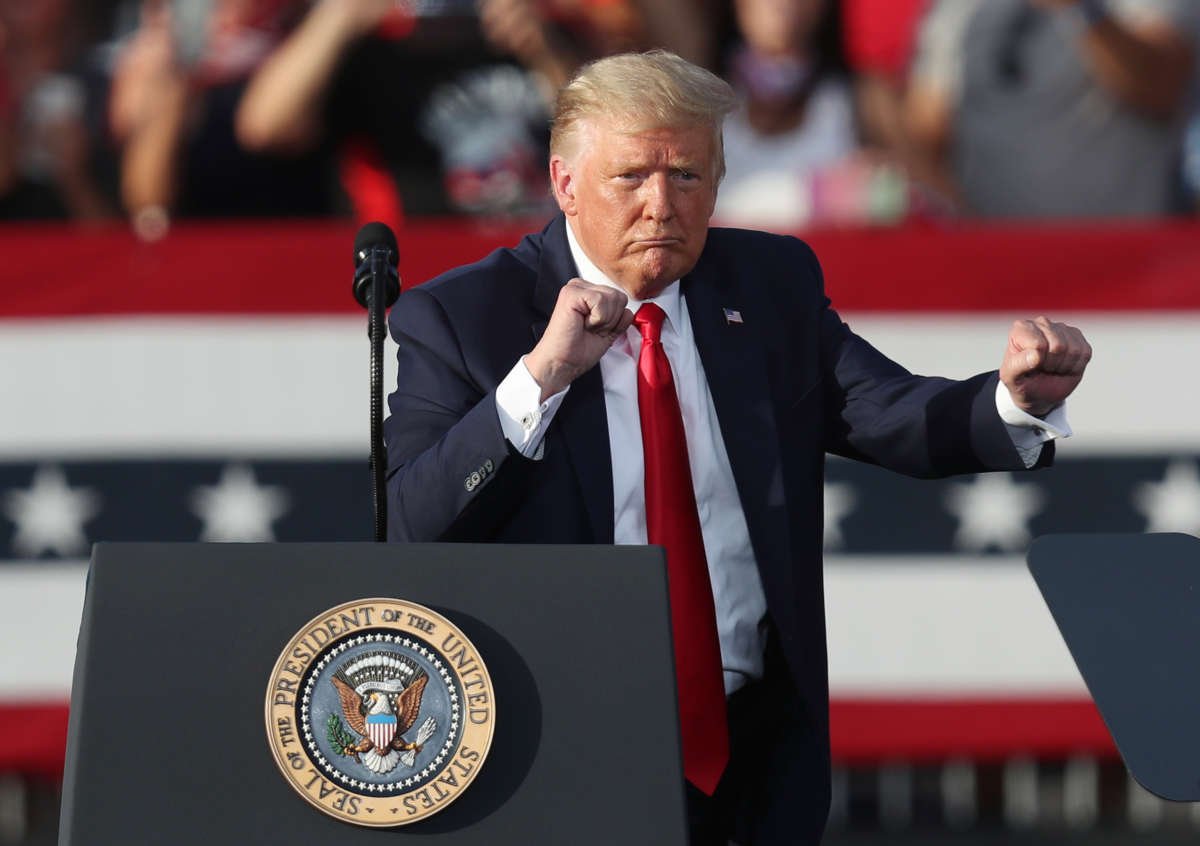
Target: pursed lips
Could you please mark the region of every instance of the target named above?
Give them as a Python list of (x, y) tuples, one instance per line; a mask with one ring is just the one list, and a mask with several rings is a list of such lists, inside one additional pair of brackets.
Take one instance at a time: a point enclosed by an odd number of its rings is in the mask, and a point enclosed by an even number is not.
[(656, 237), (652, 238), (640, 238), (636, 239), (632, 242), (631, 246), (644, 248), (665, 247), (682, 243), (684, 239), (676, 237)]

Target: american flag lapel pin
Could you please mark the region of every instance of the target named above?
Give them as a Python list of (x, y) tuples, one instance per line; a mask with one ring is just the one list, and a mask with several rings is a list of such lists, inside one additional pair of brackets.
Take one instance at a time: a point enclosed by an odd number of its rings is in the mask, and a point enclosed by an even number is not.
[(727, 324), (743, 324), (743, 319), (741, 313), (737, 310), (725, 308), (723, 310)]

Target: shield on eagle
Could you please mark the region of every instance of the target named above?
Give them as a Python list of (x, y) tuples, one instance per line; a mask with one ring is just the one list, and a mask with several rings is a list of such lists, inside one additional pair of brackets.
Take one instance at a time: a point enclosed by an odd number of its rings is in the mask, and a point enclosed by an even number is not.
[(366, 717), (366, 724), (370, 738), (377, 748), (387, 751), (395, 735), (398, 722), (397, 717), (393, 714), (371, 714)]
[(414, 739), (405, 741), (403, 734), (409, 730), (417, 719), (428, 676), (412, 659), (383, 648), (358, 656), (339, 668), (330, 679), (339, 695), (346, 723), (363, 739), (355, 744), (352, 737), (338, 750), (343, 754), (351, 755), (373, 773), (385, 774), (401, 764), (412, 768), (417, 753), (437, 729), (437, 722), (431, 716), (420, 726)]

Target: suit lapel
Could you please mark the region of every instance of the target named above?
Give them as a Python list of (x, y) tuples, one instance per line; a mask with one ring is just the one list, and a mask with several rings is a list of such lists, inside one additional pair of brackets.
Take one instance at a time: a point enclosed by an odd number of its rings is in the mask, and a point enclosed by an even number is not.
[[(610, 446), (601, 372), (598, 364), (572, 383), (550, 429), (557, 427), (579, 481), (595, 544), (612, 544), (614, 539), (614, 502)], [(564, 216), (559, 215), (545, 231), (532, 305), (538, 316), (531, 326), (535, 342), (540, 339), (555, 305), (560, 290), (567, 280), (577, 275), (566, 237)]]
[[(755, 327), (752, 305), (733, 280), (720, 278), (712, 263), (703, 258), (682, 284), (697, 345), (748, 526), (753, 549), (761, 571), (775, 580), (791, 578), (788, 524), (781, 474), (782, 468), (765, 348)], [(738, 311), (748, 322), (730, 322), (724, 310)]]

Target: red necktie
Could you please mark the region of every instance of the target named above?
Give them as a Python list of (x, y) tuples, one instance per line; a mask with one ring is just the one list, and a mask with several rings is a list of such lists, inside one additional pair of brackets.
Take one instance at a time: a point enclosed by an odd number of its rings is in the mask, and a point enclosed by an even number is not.
[(641, 306), (634, 318), (643, 338), (638, 361), (638, 397), (644, 452), (647, 531), (649, 543), (664, 546), (667, 556), (685, 777), (706, 794), (713, 794), (728, 761), (729, 745), (723, 677), (712, 592), (689, 465), (685, 433), (669, 362), (660, 338), (665, 312), (650, 302)]

